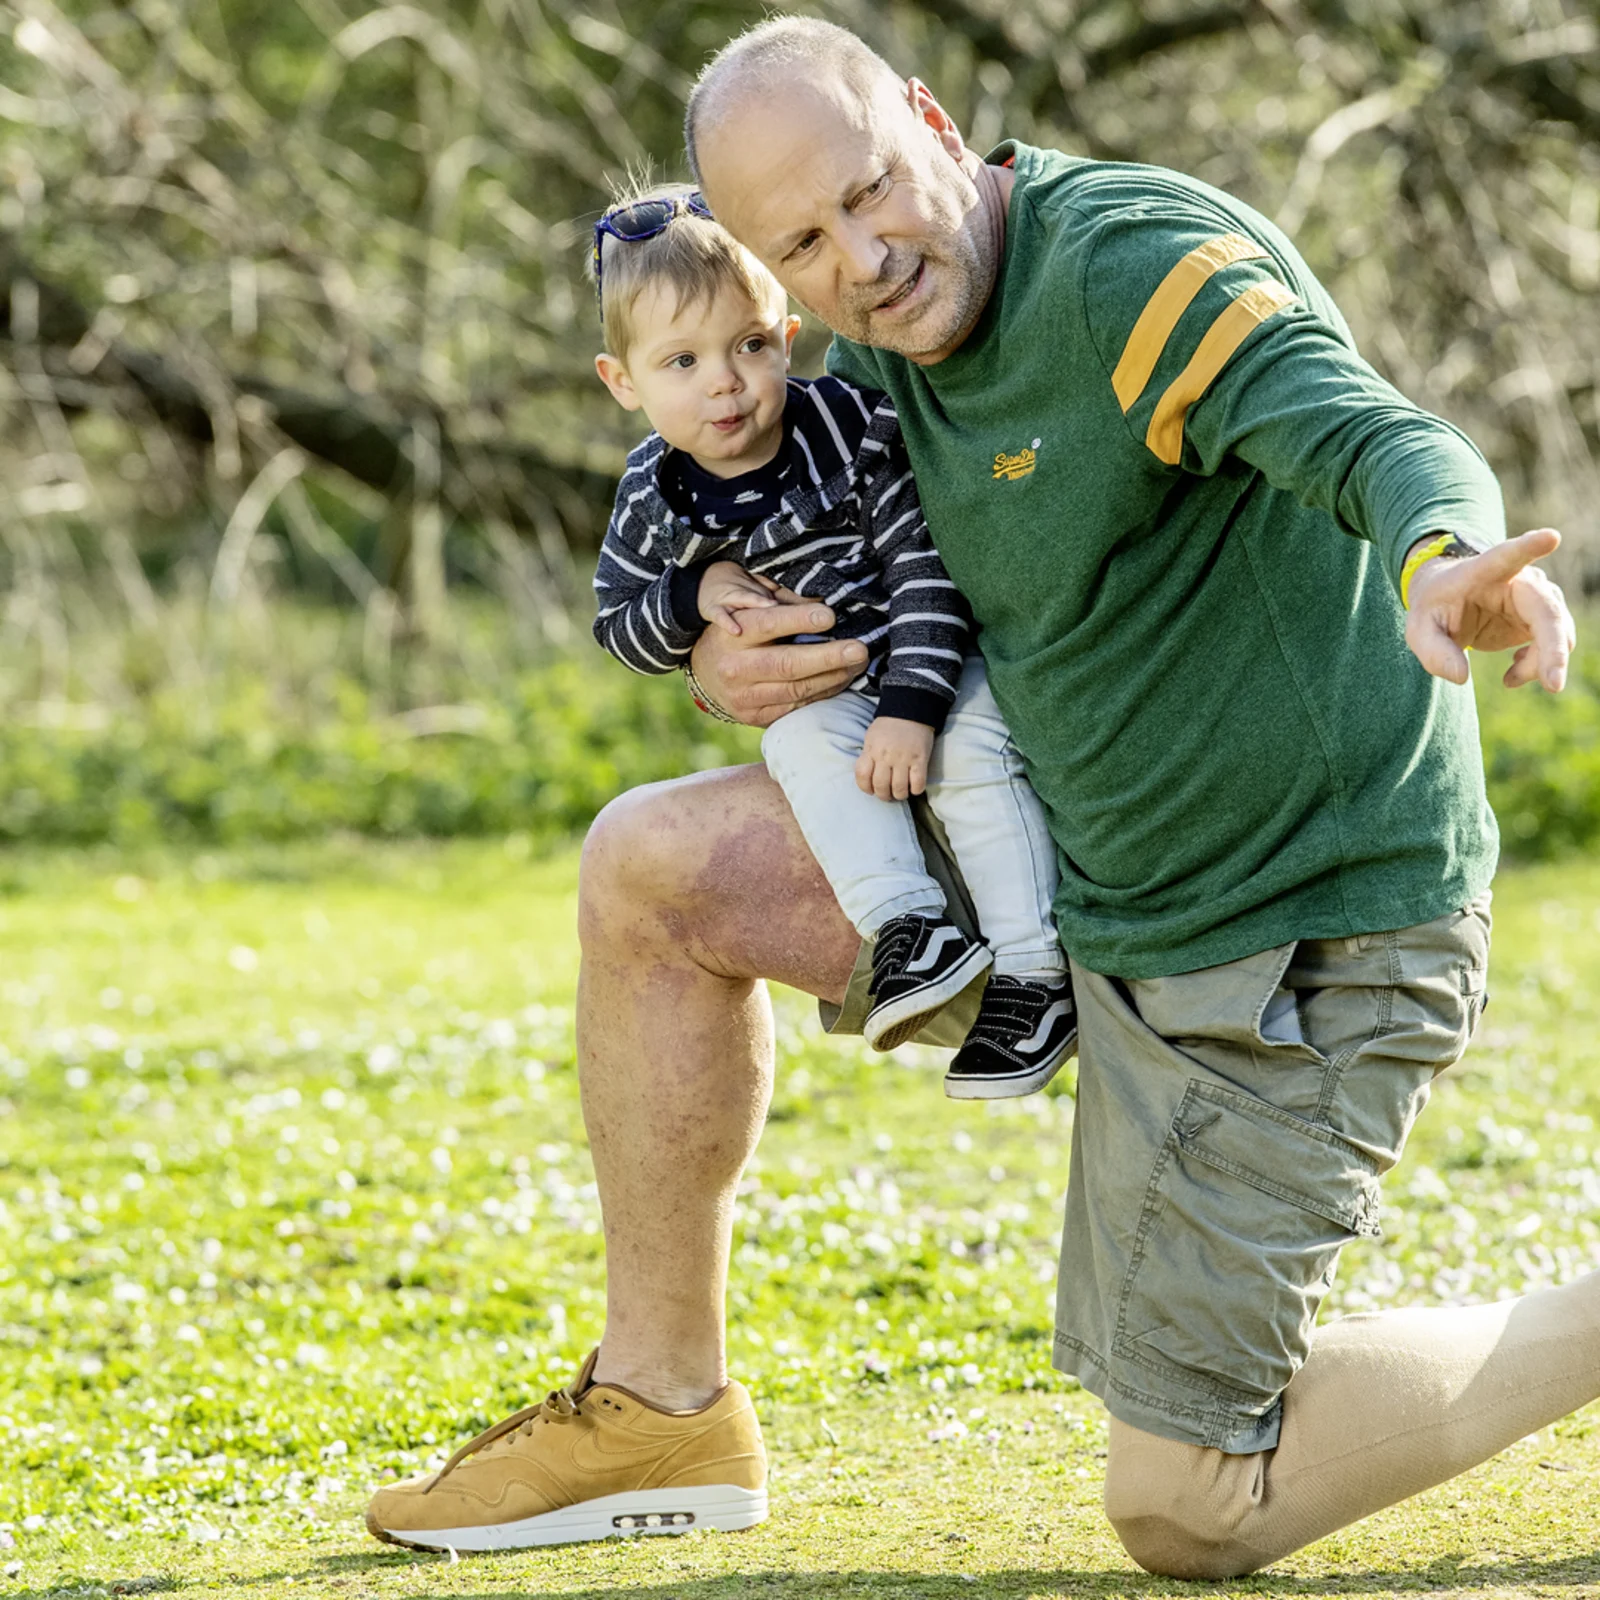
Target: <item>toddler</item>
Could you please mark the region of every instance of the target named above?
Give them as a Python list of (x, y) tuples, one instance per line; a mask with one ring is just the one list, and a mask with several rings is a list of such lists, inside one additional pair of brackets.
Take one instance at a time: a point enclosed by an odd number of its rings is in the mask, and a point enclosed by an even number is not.
[[(629, 668), (651, 674), (684, 668), (705, 626), (740, 633), (740, 612), (775, 605), (786, 592), (833, 608), (836, 635), (864, 641), (869, 665), (845, 692), (787, 713), (765, 732), (763, 754), (841, 906), (874, 951), (869, 1010), (862, 1032), (876, 1049), (891, 1050), (987, 971), (978, 1017), (945, 1076), (946, 1093), (961, 1099), (1025, 1095), (1048, 1082), (1076, 1046), (1075, 1006), (1050, 911), (1057, 878), (1053, 843), (972, 644), (970, 618), (928, 535), (891, 402), (838, 380), (789, 378), (789, 350), (799, 325), (773, 276), (714, 221), (697, 192), (670, 186), (619, 201), (596, 224), (592, 261), (607, 349), (595, 358), (598, 375), (624, 409), (643, 410), (654, 431), (629, 456), (596, 572), (598, 641)], [(908, 799), (924, 792), (969, 888), (984, 938), (972, 939), (948, 917), (945, 893), (927, 870)]]

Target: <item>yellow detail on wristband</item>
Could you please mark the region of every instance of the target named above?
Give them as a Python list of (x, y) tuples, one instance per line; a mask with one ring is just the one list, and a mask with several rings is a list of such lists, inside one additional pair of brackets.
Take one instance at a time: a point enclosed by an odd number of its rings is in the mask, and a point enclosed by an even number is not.
[(1405, 562), (1400, 579), (1400, 596), (1404, 607), (1409, 610), (1409, 588), (1417, 572), (1425, 563), (1439, 555), (1454, 542), (1456, 535), (1446, 533), (1429, 540), (1415, 548)]

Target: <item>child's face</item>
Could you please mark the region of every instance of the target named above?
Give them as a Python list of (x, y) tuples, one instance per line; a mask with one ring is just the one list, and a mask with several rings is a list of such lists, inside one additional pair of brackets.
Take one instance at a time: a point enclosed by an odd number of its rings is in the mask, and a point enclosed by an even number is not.
[(630, 410), (642, 409), (655, 430), (671, 445), (688, 453), (705, 469), (718, 477), (732, 477), (770, 462), (781, 444), (789, 350), (800, 321), (782, 308), (761, 308), (734, 288), (719, 289), (712, 298), (678, 306), (676, 293), (668, 286), (648, 285), (630, 308), (635, 337), (625, 366), (610, 355), (597, 356), (597, 370), (618, 402)]

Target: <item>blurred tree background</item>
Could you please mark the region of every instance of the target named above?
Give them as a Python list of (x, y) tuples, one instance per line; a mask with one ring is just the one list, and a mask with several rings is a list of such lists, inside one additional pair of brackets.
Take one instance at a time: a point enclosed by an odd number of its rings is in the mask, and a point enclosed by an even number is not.
[[(526, 669), (584, 641), (588, 566), (635, 423), (609, 405), (591, 371), (598, 330), (583, 268), (591, 223), (630, 167), (681, 176), (680, 107), (703, 59), (763, 11), (739, 0), (433, 0), (372, 5), (365, 0), (0, 0), (0, 695), (12, 763), (24, 728), (50, 734), (77, 765), (70, 780), (29, 779), (25, 804), (0, 794), (0, 836), (32, 837), (77, 794), (96, 816), (70, 837), (115, 836), (183, 816), (205, 833), (232, 755), (174, 811), (174, 783), (104, 763), (107, 738), (137, 722), (136, 747), (184, 735), (269, 751), (380, 717), (395, 739), (537, 736), (515, 715), (496, 723), (484, 699), (528, 708)], [(1008, 134), (1096, 157), (1177, 165), (1248, 200), (1288, 227), (1344, 307), (1369, 358), (1411, 396), (1466, 428), (1502, 474), (1512, 526), (1563, 526), (1558, 574), (1573, 594), (1599, 591), (1600, 20), (1594, 0), (942, 0), (876, 5), (839, 0), (808, 8), (858, 30), (896, 65), (927, 80), (980, 150)], [(639, 731), (681, 763), (725, 758), (736, 747), (665, 710), (660, 695), (627, 702)], [(1591, 718), (1582, 793), (1600, 838), (1600, 759)], [(819, 367), (825, 336), (811, 328), (800, 361)]]

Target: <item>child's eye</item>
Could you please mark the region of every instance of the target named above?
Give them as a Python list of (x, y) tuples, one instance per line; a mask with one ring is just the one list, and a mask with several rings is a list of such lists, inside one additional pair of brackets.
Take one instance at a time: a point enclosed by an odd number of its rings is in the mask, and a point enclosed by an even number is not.
[(740, 347), (741, 351), (748, 354), (756, 354), (766, 347), (767, 340), (761, 335), (755, 335), (746, 339)]
[(666, 364), (669, 370), (687, 370), (693, 366), (695, 359), (693, 355), (688, 353), (683, 353), (669, 359)]

